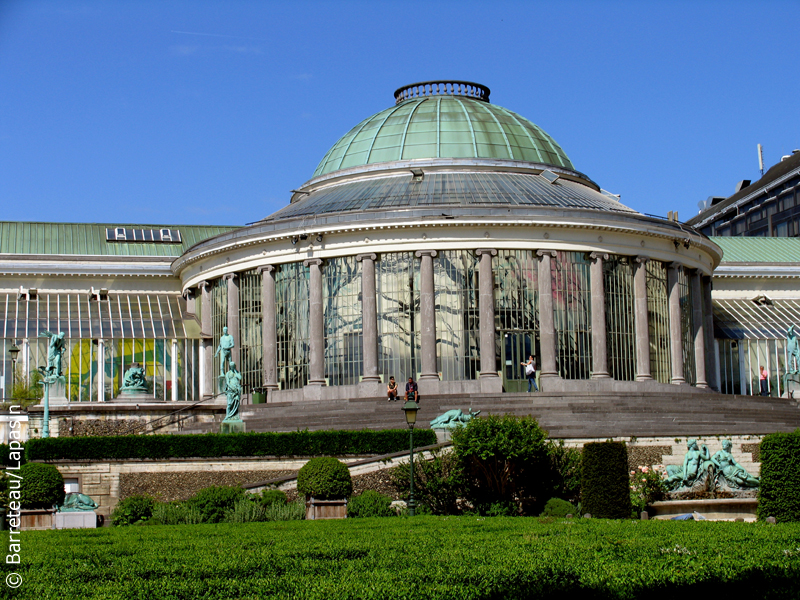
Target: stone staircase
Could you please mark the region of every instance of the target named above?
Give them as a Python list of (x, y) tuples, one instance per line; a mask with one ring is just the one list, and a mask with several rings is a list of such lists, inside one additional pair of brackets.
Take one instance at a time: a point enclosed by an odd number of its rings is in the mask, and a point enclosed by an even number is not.
[[(533, 415), (552, 437), (561, 438), (654, 437), (716, 435), (752, 435), (794, 430), (800, 426), (800, 408), (795, 400), (780, 398), (724, 395), (691, 388), (667, 392), (660, 391), (607, 393), (587, 392), (541, 393), (506, 393), (494, 395), (436, 396), (422, 396), (417, 422), (419, 427), (427, 428), (430, 421), (447, 410), (472, 408), (485, 414)], [(386, 429), (406, 427), (401, 401), (389, 402), (384, 398), (357, 398), (346, 400), (280, 402), (243, 406), (241, 413), (248, 432), (342, 429)], [(205, 423), (185, 428), (182, 433), (219, 432), (219, 423)]]

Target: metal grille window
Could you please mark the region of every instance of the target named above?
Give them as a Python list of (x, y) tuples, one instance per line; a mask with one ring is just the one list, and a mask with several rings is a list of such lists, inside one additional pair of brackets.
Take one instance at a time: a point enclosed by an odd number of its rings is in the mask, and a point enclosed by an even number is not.
[(636, 376), (636, 362), (634, 308), (633, 270), (628, 257), (612, 255), (603, 264), (606, 319), (606, 333), (608, 353), (608, 366), (611, 377), (617, 380), (634, 381)]
[(385, 383), (393, 375), (400, 384), (410, 377), (418, 378), (420, 349), (419, 340), (419, 269), (420, 261), (409, 252), (384, 253), (376, 263), (376, 284), (378, 325), (379, 369)]
[(442, 380), (449, 381), (470, 380), (476, 378), (479, 367), (479, 328), (477, 267), (478, 259), (472, 251), (462, 250), (440, 251), (434, 261), (434, 279), (437, 345), (437, 364)]
[[(196, 317), (187, 313), (185, 301), (176, 294), (138, 294), (112, 293), (99, 299), (87, 292), (80, 293), (55, 293), (41, 292), (33, 299), (16, 293), (0, 294), (0, 334), (6, 351), (15, 342), (21, 350), (17, 365), (19, 376), (27, 378), (39, 367), (47, 364), (48, 339), (39, 337), (41, 331), (64, 332), (66, 340), (63, 369), (67, 384), (66, 395), (70, 401), (97, 400), (98, 357), (105, 376), (104, 398), (111, 399), (118, 394), (125, 372), (134, 361), (143, 364), (154, 398), (168, 400), (172, 398), (172, 385), (180, 385), (177, 399), (193, 399), (197, 392), (185, 383), (184, 370), (193, 368), (200, 330)], [(2, 393), (7, 396), (11, 386), (11, 363), (5, 360), (1, 371), (6, 385)], [(173, 339), (185, 348), (183, 354), (173, 351)], [(98, 356), (99, 339), (105, 340), (104, 356)], [(179, 358), (173, 369), (173, 354)]]
[(696, 382), (695, 356), (694, 349), (693, 313), (691, 300), (692, 284), (691, 279), (683, 267), (679, 271), (679, 294), (681, 313), (682, 347), (684, 366), (684, 379), (693, 386)]
[(558, 252), (556, 259), (551, 262), (554, 319), (557, 341), (557, 368), (561, 377), (567, 379), (586, 379), (590, 378), (591, 362), (591, 311), (590, 262), (583, 253), (573, 252)]
[(245, 392), (250, 393), (255, 388), (260, 388), (263, 383), (263, 352), (262, 276), (254, 270), (239, 273), (239, 324), (240, 340), (236, 340), (240, 347), (239, 368), (242, 374), (242, 384)]
[(646, 264), (646, 279), (650, 351), (651, 374), (654, 379), (662, 383), (671, 383), (671, 366), (669, 320), (669, 310), (667, 280), (667, 270), (664, 264), (659, 261), (650, 260)]
[(323, 267), (323, 292), (325, 355), (325, 374), (329, 385), (348, 385), (358, 383), (363, 372), (362, 309), (361, 300), (361, 264), (354, 255), (326, 260)]
[[(213, 345), (215, 354), (220, 342), (224, 327), (227, 327), (228, 313), (228, 281), (222, 277), (213, 281), (211, 293), (211, 317), (212, 325)], [(213, 362), (213, 371), (214, 377), (217, 382), (217, 390), (222, 392), (222, 381), (220, 378), (220, 363), (221, 355), (215, 355)], [(241, 340), (234, 340), (238, 344)]]
[(517, 331), (538, 332), (539, 327), (538, 316), (538, 259), (532, 250), (500, 250), (493, 261), (493, 272), (495, 279), (495, 322), (498, 335), (502, 331)]
[(309, 268), (300, 263), (290, 263), (281, 266), (276, 275), (276, 313), (278, 380), (281, 389), (301, 389), (308, 381), (309, 355)]

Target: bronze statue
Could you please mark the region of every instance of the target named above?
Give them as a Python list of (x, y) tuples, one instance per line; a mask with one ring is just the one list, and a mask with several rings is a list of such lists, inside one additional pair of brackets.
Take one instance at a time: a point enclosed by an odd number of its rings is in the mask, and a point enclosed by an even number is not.
[(682, 487), (690, 488), (708, 472), (708, 467), (712, 465), (710, 453), (705, 444), (700, 444), (699, 449), (696, 439), (689, 439), (687, 443), (687, 449), (682, 467), (671, 465), (667, 465), (667, 477), (664, 481), (672, 492)]
[(57, 334), (46, 330), (39, 333), (39, 337), (49, 337), (48, 352), (48, 365), (47, 370), (49, 374), (58, 377), (62, 376), (62, 357), (65, 350), (65, 335), (63, 331)]
[(133, 363), (125, 373), (123, 379), (123, 383), (121, 391), (142, 392), (147, 392), (147, 383), (143, 369), (139, 363)]
[(92, 500), (89, 496), (79, 493), (74, 492), (66, 494), (63, 504), (58, 509), (59, 512), (75, 512), (92, 511), (98, 508), (98, 504)]
[(718, 478), (721, 474), (731, 487), (736, 487), (742, 489), (757, 488), (761, 485), (759, 478), (753, 477), (736, 461), (731, 452), (732, 444), (731, 440), (722, 440), (722, 450), (715, 453), (711, 460), (718, 470), (717, 476)]
[(481, 410), (473, 412), (471, 407), (466, 415), (461, 409), (456, 409), (448, 411), (431, 421), (430, 424), (431, 429), (452, 429), (460, 425), (466, 424), (470, 420), (480, 414)]
[(226, 359), (231, 365), (232, 350), (235, 344), (233, 336), (228, 334), (228, 328), (225, 326), (217, 348), (214, 356), (220, 355), (220, 377), (223, 377), (225, 373), (225, 365)]
[(225, 391), (227, 398), (227, 409), (224, 421), (239, 421), (239, 411), (242, 387), (241, 383), (242, 379), (242, 374), (237, 370), (234, 362), (230, 362), (229, 369), (225, 374)]
[(794, 325), (791, 325), (787, 331), (787, 344), (786, 349), (788, 356), (787, 372), (792, 374), (797, 373), (800, 369), (800, 341), (798, 341), (796, 333), (794, 331)]

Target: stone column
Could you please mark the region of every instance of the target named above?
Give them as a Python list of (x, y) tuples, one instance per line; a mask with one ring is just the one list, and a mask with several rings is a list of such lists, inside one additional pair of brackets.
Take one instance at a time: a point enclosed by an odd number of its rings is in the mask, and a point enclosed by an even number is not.
[(706, 372), (706, 362), (705, 355), (706, 351), (703, 312), (702, 277), (699, 271), (697, 269), (692, 276), (691, 299), (692, 307), (694, 343), (696, 371), (696, 381), (695, 386), (699, 388), (708, 388)]
[(710, 276), (702, 276), (703, 293), (703, 314), (706, 366), (706, 379), (713, 390), (719, 391), (718, 369), (716, 349), (716, 342), (714, 337), (713, 316), (712, 289), (712, 282)]
[(309, 259), (304, 261), (304, 266), (308, 266), (310, 270), (309, 289), (309, 323), (310, 347), (309, 386), (326, 386), (324, 374), (325, 370), (324, 361), (324, 318), (323, 314), (322, 259)]
[(603, 261), (608, 259), (608, 254), (594, 252), (589, 255), (592, 262), (590, 269), (592, 345), (592, 379), (599, 379), (610, 378), (608, 370), (606, 317), (604, 287)]
[(363, 365), (362, 382), (379, 382), (378, 363), (377, 304), (376, 292), (375, 269), (376, 254), (372, 253), (358, 254), (355, 258), (362, 263), (362, 333), (363, 355)]
[(669, 313), (670, 342), (672, 371), (671, 384), (685, 384), (683, 352), (681, 318), (679, 275), (679, 271), (682, 267), (681, 263), (677, 262), (671, 262), (668, 267), (668, 291)]
[(200, 358), (200, 394), (204, 397), (209, 397), (215, 395), (214, 384), (214, 377), (213, 360), (214, 356), (213, 339), (212, 314), (211, 285), (209, 281), (202, 281), (197, 285), (201, 292), (201, 335)]
[(258, 271), (262, 276), (262, 365), (263, 369), (262, 378), (263, 387), (269, 390), (275, 390), (279, 388), (277, 380), (277, 344), (276, 315), (275, 266), (271, 265), (259, 267)]
[(648, 258), (643, 256), (639, 256), (634, 259), (634, 303), (635, 325), (636, 369), (637, 374), (636, 381), (652, 380), (650, 358), (650, 350), (647, 289), (646, 280), (646, 265)]
[(494, 296), (494, 284), (492, 268), (492, 257), (497, 255), (497, 249), (478, 249), (475, 254), (480, 257), (479, 270), (479, 315), (480, 337), (480, 359), (481, 379), (498, 379), (496, 355)]
[(439, 380), (438, 372), (436, 366), (436, 333), (433, 259), (438, 254), (434, 249), (415, 252), (416, 257), (421, 258), (420, 273), (420, 312), (421, 352), (421, 371), (420, 380)]
[(224, 278), (227, 282), (227, 320), (228, 334), (232, 336), (234, 340), (234, 346), (231, 350), (231, 361), (237, 364), (237, 368), (241, 369), (239, 353), (241, 342), (240, 338), (239, 315), (239, 285), (237, 273), (225, 274)]
[(96, 357), (97, 367), (97, 402), (103, 402), (106, 400), (105, 395), (105, 340), (101, 339), (97, 339), (97, 353)]
[(551, 259), (557, 256), (556, 251), (544, 250), (538, 250), (537, 255), (540, 259), (538, 269), (539, 313), (540, 345), (540, 378), (559, 377), (556, 367), (556, 345), (553, 306), (551, 265)]
[[(179, 388), (178, 379), (178, 339), (171, 339), (171, 396), (170, 400), (174, 402), (178, 401), (178, 386)], [(184, 357), (184, 372), (188, 361), (186, 357)]]

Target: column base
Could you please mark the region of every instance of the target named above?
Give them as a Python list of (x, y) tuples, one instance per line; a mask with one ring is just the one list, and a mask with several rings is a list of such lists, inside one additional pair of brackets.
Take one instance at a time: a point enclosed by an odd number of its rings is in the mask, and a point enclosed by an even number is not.
[(645, 374), (638, 375), (637, 373), (636, 379), (637, 383), (639, 381), (652, 381), (653, 379), (654, 378), (650, 375), (643, 375)]
[(433, 380), (440, 381), (438, 373), (422, 373), (419, 377), (418, 381), (429, 380)]
[(281, 389), (277, 383), (268, 383), (263, 385), (263, 388), (270, 391), (277, 390)]
[(557, 371), (548, 372), (542, 371), (540, 371), (540, 376), (539, 374), (540, 379), (545, 378), (560, 378), (560, 377)]
[(703, 381), (700, 381), (695, 384), (695, 387), (703, 389), (710, 389), (710, 387), (707, 382)]
[(327, 386), (327, 382), (323, 379), (309, 379), (307, 386), (314, 386), (325, 387)]
[(674, 385), (688, 385), (688, 384), (684, 378), (674, 378), (673, 376), (670, 383)]
[(487, 379), (499, 378), (498, 372), (494, 371), (482, 371), (480, 374), (480, 379), (489, 378)]
[(366, 375), (361, 378), (361, 382), (376, 382), (380, 383), (381, 379), (379, 375), (372, 375), (366, 376)]
[(607, 372), (601, 372), (597, 373), (593, 373), (591, 376), (591, 379), (609, 379), (611, 378), (609, 373)]

